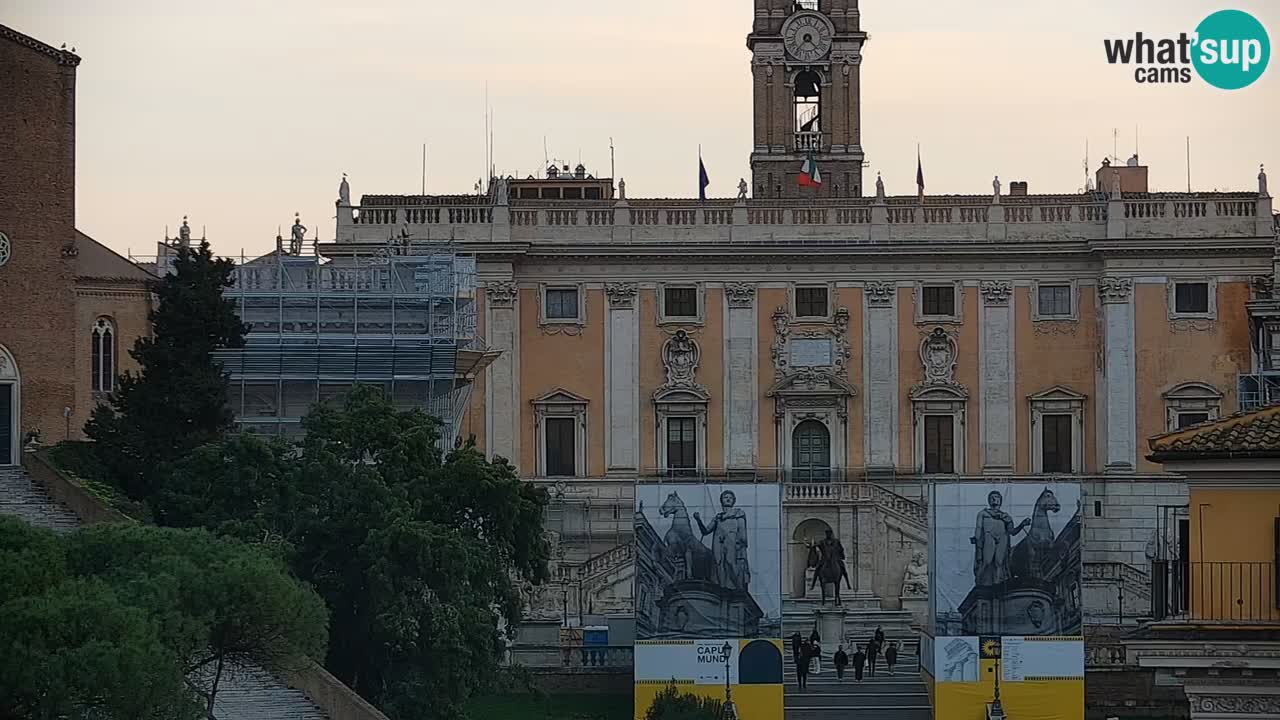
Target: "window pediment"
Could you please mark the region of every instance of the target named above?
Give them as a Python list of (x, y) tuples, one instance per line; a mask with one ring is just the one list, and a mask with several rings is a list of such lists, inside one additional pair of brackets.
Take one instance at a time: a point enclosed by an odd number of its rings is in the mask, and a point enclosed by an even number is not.
[(796, 373), (780, 379), (765, 392), (767, 397), (821, 396), (842, 397), (853, 397), (858, 395), (857, 389), (841, 377), (829, 372), (813, 371)]
[(676, 387), (672, 388), (664, 387), (654, 392), (653, 401), (657, 404), (669, 405), (678, 404), (699, 404), (704, 405), (709, 402), (710, 394), (702, 387)]
[(910, 394), (910, 401), (923, 403), (932, 402), (965, 402), (969, 396), (966, 388), (958, 384), (925, 384), (914, 387)]
[(549, 408), (557, 406), (570, 408), (575, 407), (584, 406), (588, 404), (589, 400), (570, 391), (560, 388), (556, 389), (532, 400), (532, 405)]
[(1033, 404), (1051, 404), (1066, 403), (1076, 405), (1081, 405), (1086, 401), (1087, 397), (1062, 385), (1056, 385), (1031, 395), (1027, 399)]
[(1165, 392), (1162, 397), (1167, 401), (1180, 400), (1222, 400), (1223, 394), (1208, 384), (1197, 382), (1187, 382), (1178, 385)]

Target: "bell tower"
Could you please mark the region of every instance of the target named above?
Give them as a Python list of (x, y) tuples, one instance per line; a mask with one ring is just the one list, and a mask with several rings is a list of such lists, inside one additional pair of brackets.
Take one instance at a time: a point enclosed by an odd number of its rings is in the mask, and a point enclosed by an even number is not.
[[(866, 34), (861, 31), (857, 0), (754, 0), (755, 18), (746, 44), (752, 52), (754, 131), (751, 159), (753, 195), (758, 198), (855, 197), (863, 195), (862, 173), (864, 157), (860, 133), (860, 67)], [(820, 187), (801, 187), (799, 180), (804, 162), (812, 154), (822, 181)]]

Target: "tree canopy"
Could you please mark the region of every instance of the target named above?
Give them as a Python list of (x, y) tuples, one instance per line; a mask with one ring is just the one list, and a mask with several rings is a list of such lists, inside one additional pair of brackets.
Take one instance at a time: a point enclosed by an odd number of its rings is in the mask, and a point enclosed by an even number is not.
[(452, 718), (461, 716), (464, 701), (497, 672), (502, 649), (497, 632), (500, 616), (513, 626), (520, 620), (520, 604), (513, 580), (546, 581), (549, 547), (543, 535), (545, 492), (519, 480), (509, 463), (487, 461), (470, 443), (442, 453), (438, 423), (420, 411), (398, 411), (376, 387), (355, 387), (340, 407), (318, 405), (305, 420), (306, 438), (296, 446), (250, 434), (234, 435), (197, 451), (176, 466), (153, 504), (157, 521), (181, 526), (196, 525), (281, 547), (296, 575), (312, 583), (331, 609), (327, 669), (394, 718)]
[(207, 241), (195, 248), (178, 247), (172, 272), (148, 285), (158, 302), (149, 315), (153, 335), (139, 339), (130, 353), (139, 365), (139, 374), (124, 373), (106, 404), (97, 406), (85, 428), (102, 463), (131, 498), (142, 499), (154, 491), (168, 463), (204, 444), (216, 440), (232, 425), (233, 417), (228, 400), (226, 376), (211, 355), (215, 349), (242, 347), (248, 327), (241, 323), (233, 303), (222, 295), (232, 283), (233, 261), (214, 258)]
[(272, 670), (290, 669), (325, 651), (327, 616), (323, 601), (313, 590), (289, 576), (281, 560), (231, 538), (219, 538), (204, 530), (177, 530), (129, 524), (92, 526), (63, 537), (10, 519), (0, 519), (0, 678), (0, 718), (64, 718), (89, 714), (94, 718), (177, 720), (201, 717), (200, 707), (212, 707), (223, 667), (252, 665)]
[(724, 704), (721, 700), (681, 692), (673, 680), (656, 696), (654, 701), (646, 711), (645, 720), (717, 720), (721, 718)]

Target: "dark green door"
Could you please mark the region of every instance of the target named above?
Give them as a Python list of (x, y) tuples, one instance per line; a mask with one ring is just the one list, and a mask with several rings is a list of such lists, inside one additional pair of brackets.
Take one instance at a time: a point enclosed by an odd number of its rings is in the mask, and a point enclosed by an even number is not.
[(0, 384), (0, 466), (12, 464), (16, 461), (13, 457), (13, 436), (14, 429), (12, 425), (13, 405), (13, 394), (14, 386), (10, 384)]

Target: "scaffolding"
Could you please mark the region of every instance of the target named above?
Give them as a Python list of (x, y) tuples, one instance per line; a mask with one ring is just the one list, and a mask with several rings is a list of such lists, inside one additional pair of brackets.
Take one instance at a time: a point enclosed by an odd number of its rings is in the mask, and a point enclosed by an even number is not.
[(234, 284), (224, 296), (234, 302), (242, 321), (250, 325), (245, 348), (219, 351), (216, 356), (230, 375), (230, 397), (241, 429), (292, 436), (302, 433), (301, 420), (316, 402), (337, 401), (355, 384), (378, 386), (401, 409), (417, 408), (442, 421), (442, 444), (451, 445), (457, 438), (476, 375), (498, 355), (486, 349), (476, 330), (476, 258), (456, 253), (451, 246), (392, 241), (377, 250), (306, 246), (287, 253), (278, 239), (276, 252), (252, 260), (241, 259), (234, 271)]

